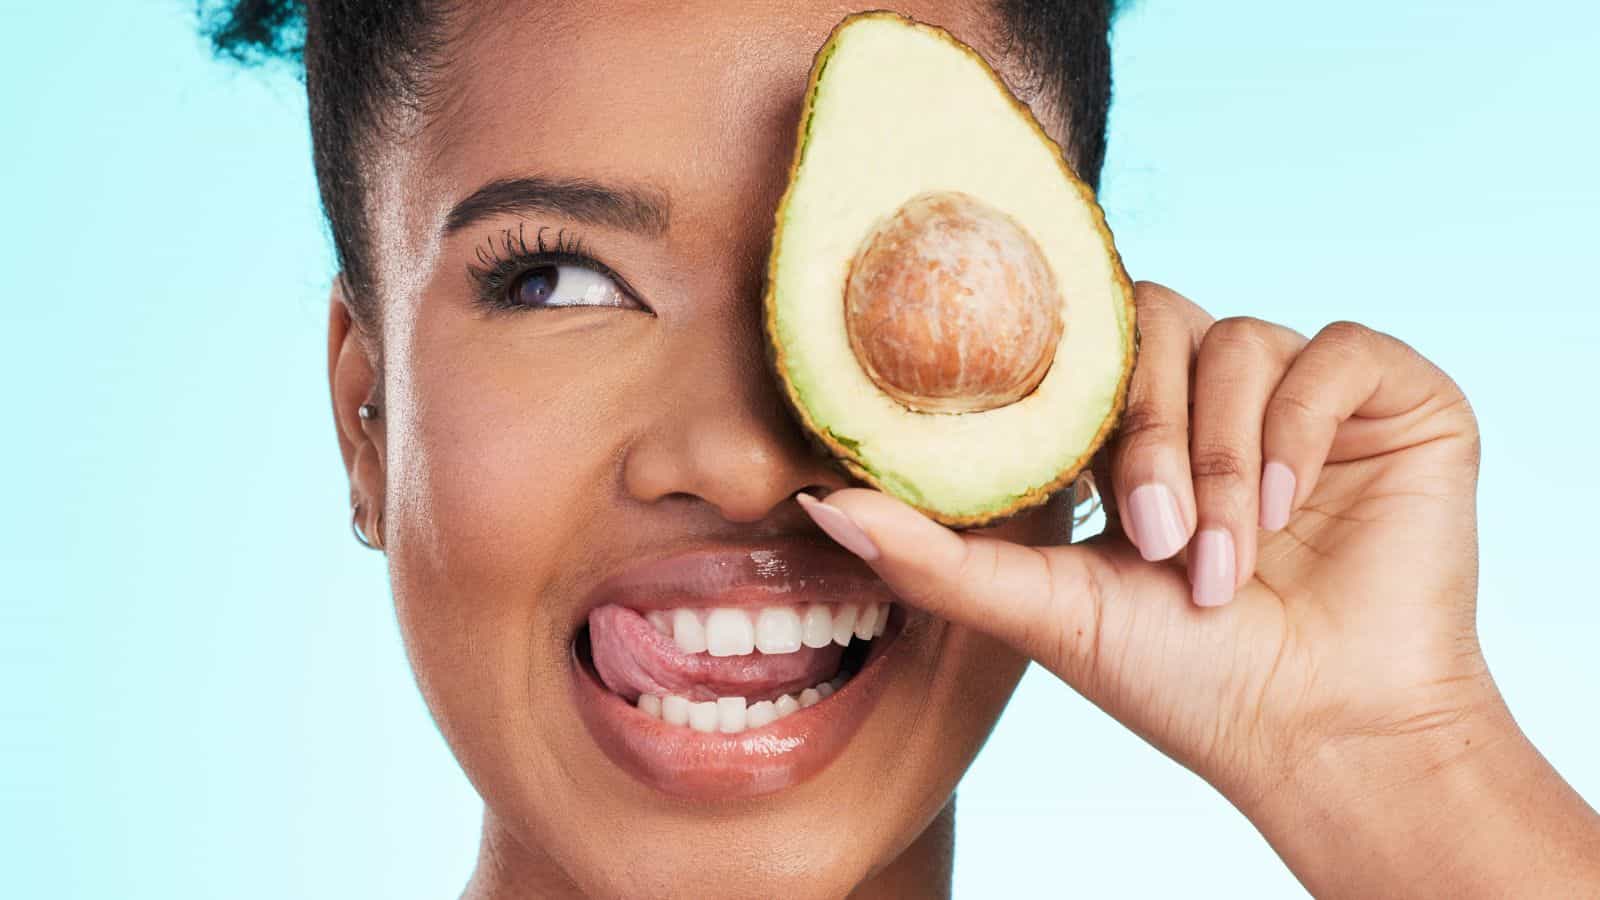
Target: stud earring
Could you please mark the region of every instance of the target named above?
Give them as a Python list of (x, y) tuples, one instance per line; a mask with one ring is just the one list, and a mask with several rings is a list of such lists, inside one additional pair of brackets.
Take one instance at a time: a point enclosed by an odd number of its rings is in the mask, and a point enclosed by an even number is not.
[(377, 419), (379, 415), (379, 409), (377, 405), (369, 402), (370, 403), (363, 403), (358, 409), (358, 414), (359, 418), (365, 421), (371, 421)]

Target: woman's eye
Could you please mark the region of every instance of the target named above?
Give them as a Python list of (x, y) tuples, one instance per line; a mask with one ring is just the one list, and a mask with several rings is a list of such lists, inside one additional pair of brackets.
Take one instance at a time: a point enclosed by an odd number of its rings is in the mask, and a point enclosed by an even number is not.
[(517, 276), (510, 284), (507, 299), (511, 306), (531, 308), (578, 306), (602, 306), (630, 308), (635, 305), (611, 278), (594, 270), (580, 265), (551, 263), (534, 267)]

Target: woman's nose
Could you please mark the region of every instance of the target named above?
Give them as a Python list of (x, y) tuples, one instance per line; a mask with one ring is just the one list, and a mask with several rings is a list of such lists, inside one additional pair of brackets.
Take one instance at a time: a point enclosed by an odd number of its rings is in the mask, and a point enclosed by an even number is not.
[(787, 411), (778, 386), (766, 364), (759, 337), (715, 343), (703, 332), (675, 353), (660, 398), (660, 410), (650, 418), (650, 427), (630, 445), (623, 463), (626, 489), (634, 499), (653, 504), (671, 497), (696, 498), (715, 508), (727, 521), (749, 523), (768, 517), (777, 505), (803, 490), (828, 491), (848, 483), (820, 452), (813, 449)]

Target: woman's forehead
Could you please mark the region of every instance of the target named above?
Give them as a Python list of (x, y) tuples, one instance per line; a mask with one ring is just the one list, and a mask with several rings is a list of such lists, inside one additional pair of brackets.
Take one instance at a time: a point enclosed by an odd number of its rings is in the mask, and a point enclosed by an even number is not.
[[(474, 13), (450, 45), (430, 117), (421, 131), (415, 159), (425, 167), (411, 183), (434, 196), (411, 195), (427, 210), (412, 210), (429, 220), (489, 179), (535, 175), (644, 185), (670, 195), (675, 225), (694, 225), (701, 216), (721, 217), (718, 203), (775, 204), (793, 148), (794, 133), (813, 55), (836, 23), (860, 4), (769, 0), (672, 2), (603, 2), (503, 4)], [(983, 3), (924, 2), (899, 4), (900, 11), (945, 26), (983, 50), (990, 30)]]

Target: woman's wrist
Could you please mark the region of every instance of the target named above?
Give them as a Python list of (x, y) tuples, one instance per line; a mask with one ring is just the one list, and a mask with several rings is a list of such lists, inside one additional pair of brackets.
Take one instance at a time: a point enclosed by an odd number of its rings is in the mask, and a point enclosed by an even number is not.
[(1522, 733), (1497, 694), (1471, 711), (1408, 733), (1343, 738), (1322, 743), (1280, 783), (1244, 802), (1235, 801), (1309, 890), (1320, 897), (1389, 895), (1463, 897), (1495, 895), (1592, 896), (1600, 886), (1600, 818), (1560, 776)]

